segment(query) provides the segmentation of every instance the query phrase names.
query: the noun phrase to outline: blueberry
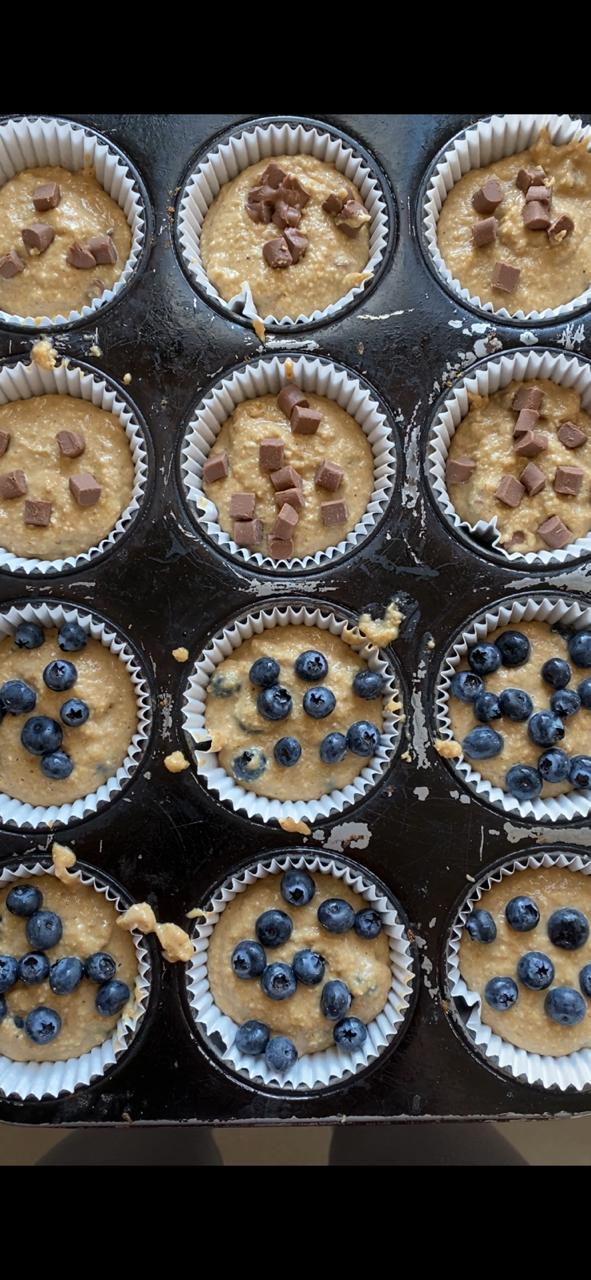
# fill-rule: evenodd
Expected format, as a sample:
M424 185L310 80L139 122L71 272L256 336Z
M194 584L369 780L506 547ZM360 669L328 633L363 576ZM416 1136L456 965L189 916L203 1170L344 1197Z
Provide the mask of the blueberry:
M36 912L27 919L26 930L26 935L31 946L44 950L58 944L62 936L62 923L58 914L48 910L41 910Z
M319 922L323 928L332 933L345 933L354 927L355 913L352 906L344 900L334 898L323 901L318 908L317 917Z
M370 757L374 755L380 743L380 731L372 722L359 721L352 724L349 728L346 735L347 747L353 754L363 757Z
M502 751L504 744L504 740L501 734L489 727L480 726L471 730L463 740L462 747L464 754L471 759L486 759L494 757Z
M481 643L472 647L468 652L468 662L471 669L474 673L480 676L484 676L497 670L501 664L501 653L496 645L488 643Z
M555 692L551 695L550 704L552 711L558 716L562 717L576 714L581 709L581 699L579 694L573 690L563 689Z
M45 637L44 631L42 627L35 623L20 623L15 630L14 640L17 647L31 650L39 647L44 643Z
M565 1025L575 1025L581 1022L586 1013L586 1004L581 994L575 990L567 987L556 987L549 990L544 1001L544 1011L552 1021Z
M0 993L4 993L14 986L18 977L18 961L13 955L0 955Z
M535 903L530 897L522 895L509 900L505 908L505 916L508 924L514 931L525 932L530 931L538 925L540 918L540 912Z
M284 1036L277 1036L270 1039L265 1051L265 1060L269 1069L279 1074L284 1074L294 1065L298 1058L298 1053L296 1047L290 1039Z
M263 657L256 660L250 669L249 674L250 682L257 687L266 688L270 688L276 684L280 673L280 665L275 659L268 657Z
M6 1001L4 996L0 995L0 1024L5 1017L7 1012L7 1008Z
M497 930L495 922L491 914L487 911L478 907L472 911L466 922L465 928L471 938L475 941L482 943L492 943L496 938L497 934Z
M587 964L580 970L579 979L581 989L587 997L591 997L591 964Z
M582 790L591 787L591 757L587 756L576 756L571 759L569 775L569 780L574 788Z
M462 670L454 675L451 680L451 693L460 700L467 703L475 700L484 690L484 685L482 679L477 675L469 671Z
M353 690L357 696L368 700L377 698L381 696L385 687L385 681L382 675L367 669L363 669L357 672L353 680Z
M347 752L347 741L346 736L339 732L334 732L327 735L320 744L319 751L320 758L324 763L329 765L339 763L343 760Z
M95 999L95 1005L98 1012L104 1016L111 1016L121 1011L130 997L130 990L126 983L116 980L110 980L99 986Z
M73 663L66 660L54 660L47 665L43 672L43 680L49 689L60 692L71 688L77 680L77 670Z
M53 780L63 780L70 776L74 767L72 760L64 751L57 751L43 756L41 760L41 768L44 775Z
M351 993L345 983L339 980L331 980L325 984L321 992L320 1005L323 1015L329 1019L335 1021L344 1016L350 1007L352 999Z
M294 926L289 915L281 910L272 909L264 912L256 919L255 929L258 940L263 947L274 948L283 944L290 938Z
M90 710L87 703L80 699L76 698L66 700L60 710L60 717L63 723L70 727L77 727L85 723L88 719L90 714Z
M259 1056L264 1053L270 1038L269 1028L262 1022L255 1020L249 1020L240 1026L236 1034L234 1043L239 1052L252 1056Z
M591 633L580 631L570 636L568 640L568 648L569 654L574 664L579 667L591 667Z
M32 754L41 756L59 749L63 739L63 731L58 722L46 716L33 716L26 721L21 732L21 744Z
M553 982L555 974L554 966L548 956L540 952L532 951L520 957L517 967L517 974L520 981L528 988L532 990L544 990Z
M293 969L297 980L305 986L313 986L318 984L323 980L325 969L325 962L322 956L318 953L308 949L304 949L295 953L293 960Z
M84 966L78 957L70 956L61 958L52 965L49 972L49 982L51 990L56 994L63 995L69 994L77 988L84 974Z
M293 766L300 760L302 748L300 744L296 738L287 736L278 740L274 747L274 757L276 762L281 766L288 768Z
M552 658L545 662L541 669L541 673L543 680L557 690L564 689L568 684L571 678L571 669L569 665L565 660L557 658Z
M552 748L542 754L539 758L537 764L537 768L543 780L550 783L559 783L564 781L569 775L571 763L570 759L566 753L558 748Z
M232 772L237 781L252 782L258 780L267 768L267 758L264 752L258 747L251 747L244 750L232 760Z
M283 874L280 885L282 897L293 907L305 906L310 902L316 891L315 882L306 870L289 869Z
M528 733L533 742L540 746L550 747L563 738L566 733L561 719L551 712L536 712L531 717L528 724Z
M283 686L275 684L262 690L257 697L257 709L264 718L275 721L282 720L288 717L292 710L292 698L288 690Z
M578 949L585 945L589 937L589 924L584 914L578 909L567 907L554 911L547 922L547 931L551 942L557 947L569 951Z
M517 986L512 978L499 976L491 979L486 985L484 995L489 1006L497 1011L506 1011L512 1007L516 1002L519 994Z
M501 718L501 710L500 701L497 694L486 691L478 695L474 702L474 712L476 719L482 722L487 723L495 719Z
M9 891L6 900L7 909L13 914L20 917L29 917L39 910L42 904L43 898L41 891L35 886L29 884L17 885Z
M319 719L324 718L333 712L336 705L336 700L335 696L330 689L322 686L318 686L307 691L303 698L303 707L306 714L315 719Z
M587 678L578 685L578 692L582 705L586 709L591 709L591 678Z
M506 785L509 792L519 800L536 799L540 795L542 788L542 780L537 770L529 766L521 765L515 765L509 769L506 775Z
M372 939L378 936L382 930L383 924L380 914L375 910L371 908L365 908L358 911L355 916L354 925L355 932L361 937L365 939Z
M115 976L116 970L116 963L113 957L109 953L97 952L89 956L86 960L84 966L85 976L91 981L99 984L109 980Z
M525 721L532 715L533 709L533 703L531 697L523 690L516 688L506 688L500 694L499 699L502 715L513 721L518 722Z
M55 1011L49 1008L41 1006L32 1010L26 1017L24 1025L25 1032L34 1043L41 1045L46 1045L56 1038L60 1031L62 1023L59 1014Z
M22 680L14 679L6 682L0 687L0 701L4 709L11 714L19 715L34 709L36 702L36 692Z
M506 631L496 638L495 643L500 652L503 665L507 667L514 667L522 665L527 661L530 651L530 642L524 634L517 631Z
M336 1023L333 1032L333 1036L336 1043L339 1047L352 1052L360 1048L364 1043L367 1037L367 1029L365 1025L362 1021L355 1017L350 1016L342 1019Z
M39 952L31 952L20 958L18 965L18 974L20 981L28 985L32 985L37 984L46 980L50 971L50 964L46 955Z
M241 684L236 675L226 672L220 672L212 678L209 685L209 689L213 695L222 699L228 698L239 692L241 688Z
M79 651L85 647L87 642L87 637L86 633L80 625L74 621L64 623L60 628L57 639L60 650L68 652Z
M294 995L296 988L296 979L292 966L281 962L273 962L264 969L261 980L261 986L264 993L271 999L281 1001Z
M266 964L266 956L263 948L258 942L247 940L239 943L233 950L231 960L232 969L237 977L241 979L254 979L262 974Z
M312 650L307 650L300 654L296 660L295 665L295 669L296 673L300 678L309 682L315 682L325 677L328 672L328 663L324 655L318 651Z

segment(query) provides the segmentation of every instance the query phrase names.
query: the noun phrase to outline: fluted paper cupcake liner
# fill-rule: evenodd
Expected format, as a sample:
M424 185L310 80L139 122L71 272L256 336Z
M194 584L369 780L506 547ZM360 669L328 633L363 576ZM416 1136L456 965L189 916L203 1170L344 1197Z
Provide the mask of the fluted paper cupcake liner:
M454 737L449 712L449 695L451 679L470 646L482 641L498 628L533 620L546 623L550 628L558 623L577 631L591 628L591 607L586 609L580 604L565 597L546 596L539 599L526 597L493 606L485 613L471 623L450 648L441 668L436 694L436 721L438 736L447 741ZM591 813L591 789L577 790L543 799L520 801L481 776L465 758L447 761L465 784L473 791L509 815L539 821L563 822L585 818Z
M459 956L462 934L467 918L484 893L496 883L518 871L554 867L569 870L573 875L582 874L587 876L591 874L591 860L585 856L542 851L535 854L524 854L489 872L485 872L471 889L455 920L448 942L446 956L446 979L449 996L453 1003L460 1001L470 1009L467 1018L461 1017L456 1005L454 1015L471 1042L485 1058L502 1071L520 1081L534 1086L565 1091L571 1089L581 1091L591 1088L591 1049L582 1049L559 1057L534 1053L517 1047L502 1038L481 1020L481 996L468 987L461 974Z
M288 378L285 371L286 357L262 358L252 365L239 369L216 384L199 405L188 426L181 447L181 471L186 495L194 518L207 535L224 551L258 569L282 568L292 571L325 567L351 551L367 538L383 515L392 495L396 474L395 448L385 411L369 388L345 369L320 358L299 357L291 361L294 376ZM371 445L374 465L374 485L366 510L360 521L338 543L314 554L276 560L260 552L252 552L236 543L219 525L217 507L203 492L203 466L224 423L242 401L269 394L275 395L290 381L304 390L333 400L356 420Z
M99 309L118 295L130 279L137 265L144 245L146 232L146 214L142 197L133 171L123 155L87 126L56 118L30 117L10 120L0 125L0 187L24 170L47 165L60 166L74 172L86 167L93 167L98 182L123 211L133 234L129 256L117 281L80 310L71 310L68 315L26 317L0 311L0 321L13 327L34 327L41 330L47 330L76 322L86 317L93 317Z
M287 328L310 322L330 319L351 303L361 293L382 262L388 241L389 223L386 202L379 177L357 151L353 142L334 135L321 126L292 125L286 124L252 124L217 145L199 164L188 179L180 199L177 229L182 258L190 277L213 300L232 315L238 314L248 319L261 321L265 327L276 326ZM324 163L332 165L356 186L370 215L368 262L363 269L369 280L351 289L334 303L309 315L300 314L295 320L289 317L268 315L260 318L247 281L243 282L239 293L228 301L222 298L209 280L202 262L200 248L201 230L206 213L223 186L259 160L283 155L312 155Z
M591 365L574 357L539 348L535 351L511 353L493 358L456 382L440 407L429 431L427 454L427 475L438 506L452 527L469 535L482 545L490 547L517 567L544 568L551 565L560 566L591 552L591 508L589 516L590 531L562 549L525 552L508 551L500 545L502 534L498 527L496 516L471 524L460 517L453 505L447 489L446 466L449 449L454 435L469 412L471 395L491 396L514 381L546 379L575 390L581 398L581 407L591 413Z
M368 643L356 650L365 660L369 669L380 673L387 681L383 699L383 728L377 752L350 784L314 800L285 801L258 795L243 788L219 765L217 753L206 746L211 740L205 725L206 690L210 680L218 665L251 636L278 626L294 625L320 628L338 636L353 625L351 620L328 608L311 609L305 606L290 605L281 607L274 606L242 616L212 638L196 663L188 681L183 701L183 724L189 747L195 757L197 773L207 788L237 812L264 821L313 823L344 811L363 798L384 776L392 761L400 740L399 714L385 708L394 695L400 698L393 671L380 651Z
M85 371L68 360L49 370L40 368L35 362L6 365L0 368L0 405L47 394L75 396L117 416L127 437L134 466L134 484L131 498L111 531L96 545L75 555L55 560L47 560L17 555L0 546L0 569L11 572L24 572L28 574L56 574L89 563L108 550L129 527L136 516L144 497L148 478L148 456L144 431L130 402L123 392L115 390L99 377Z
M255 1084L305 1091L318 1090L347 1079L367 1067L395 1040L411 1013L411 1004L416 977L411 946L395 902L390 896L386 897L364 869L322 856L293 854L289 856L277 855L231 876L216 890L208 906L207 920L197 924L194 934L195 950L193 959L187 967L187 988L190 1008L197 1027L209 1047L223 1063ZM312 874L332 875L360 895L380 914L389 942L392 983L384 1008L368 1026L368 1038L362 1047L352 1054L335 1047L303 1055L285 1075L279 1075L267 1066L263 1057L242 1055L233 1044L239 1026L215 1004L208 979L208 954L209 940L226 905L257 881L284 871L289 868L304 868Z
M558 307L525 313L522 309L511 313L506 307L495 309L492 304L470 294L457 278L453 277L439 251L437 236L437 225L445 199L455 184L469 171L485 167L505 157L523 152L534 144L543 128L547 127L551 142L558 146L574 140L585 140L591 150L591 127L568 115L497 115L474 124L455 137L437 159L428 180L420 214L423 234L427 252L437 272L460 300L488 316L493 316L500 321L508 319L530 325L549 319L563 319L591 304L591 288Z
M20 622L36 622L47 628L59 628L63 623L75 621L81 626L88 636L106 646L126 667L133 685L137 703L137 726L124 759L117 772L95 791L68 804L41 806L18 800L0 791L0 825L33 830L50 827L64 826L94 814L117 796L136 771L148 741L152 720L152 707L150 691L144 672L136 656L124 638L113 625L102 621L90 613L67 604L35 602L7 608L0 613L0 641L7 635L12 635Z
M132 1011L124 1012L111 1035L102 1043L80 1056L53 1062L18 1062L0 1054L0 1094L6 1097L23 1101L57 1098L94 1082L113 1066L127 1049L141 1025L145 1015L150 992L151 968L149 953L142 935L134 929L130 935L134 944L138 969ZM118 913L123 913L132 901L124 901L116 890L96 872L91 873L88 868L75 866L69 874L83 884L91 886L113 904ZM0 885L35 876L54 875L54 866L43 865L39 860L33 860L26 864L22 863L15 869L6 868L0 872Z

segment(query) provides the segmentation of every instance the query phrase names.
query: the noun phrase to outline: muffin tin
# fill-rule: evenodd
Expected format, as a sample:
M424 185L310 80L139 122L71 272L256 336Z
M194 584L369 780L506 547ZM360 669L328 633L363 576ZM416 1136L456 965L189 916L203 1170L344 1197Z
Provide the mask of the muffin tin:
M435 686L452 638L491 603L539 592L575 597L585 609L591 577L590 556L544 571L518 569L449 528L436 507L425 476L427 437L438 399L456 377L498 351L541 347L591 358L590 315L534 328L488 321L451 297L428 267L419 243L420 190L430 164L445 143L478 117L337 115L324 121L362 147L377 166L401 225L392 233L384 267L375 282L328 323L303 324L268 335L266 348L243 318L231 320L193 288L181 267L173 229L180 192L195 157L214 147L218 136L244 127L245 118L226 116L97 116L72 117L103 134L128 157L147 189L150 244L124 293L91 318L55 331L55 348L124 389L148 427L151 477L143 506L123 537L96 562L45 580L0 570L0 607L41 597L96 611L126 634L144 658L153 697L154 729L141 763L126 788L102 811L58 832L87 864L154 906L160 919L186 924L185 914L227 877L271 853L336 854L376 876L403 906L417 950L420 976L418 1000L406 1034L357 1077L308 1095L258 1086L238 1078L207 1054L188 1014L184 966L155 965L151 1002L141 1030L121 1060L98 1082L55 1101L0 1100L1 1121L55 1125L144 1122L215 1124L378 1122L417 1118L530 1116L589 1112L588 1093L537 1088L503 1075L471 1046L449 1007L444 958L458 903L489 864L546 846L576 855L591 844L589 820L551 823L500 813L467 789L435 750ZM286 602L379 614L394 596L405 614L399 637L386 654L400 672L406 736L389 771L372 791L344 814L321 819L308 839L232 813L201 785L193 769L171 775L162 758L185 747L181 714L185 687L194 663L213 635L239 614ZM402 442L400 474L389 510L364 543L343 560L292 577L239 564L220 552L190 518L183 501L180 470L183 428L196 401L236 366L262 355L306 353L335 361L368 381L385 403ZM1 829L0 863L49 847L50 835ZM0 358L28 357L34 332L0 325ZM171 652L181 645L190 650L188 663L177 664Z

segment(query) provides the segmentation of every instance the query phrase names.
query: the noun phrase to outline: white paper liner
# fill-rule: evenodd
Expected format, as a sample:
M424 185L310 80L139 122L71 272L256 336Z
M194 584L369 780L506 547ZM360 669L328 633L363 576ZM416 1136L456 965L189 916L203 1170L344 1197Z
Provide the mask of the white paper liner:
M94 167L97 181L124 212L132 232L132 241L129 255L120 276L113 286L78 310L71 310L67 316L22 316L0 311L0 321L13 327L32 327L47 330L93 316L99 309L118 295L130 278L138 262L145 241L146 221L142 197L132 170L124 158L87 126L60 119L32 117L10 120L0 126L0 188L22 170L49 165L77 171L87 166Z
M148 477L148 456L144 434L131 405L121 392L117 392L99 377L86 372L68 360L49 370L42 369L34 362L0 367L0 404L48 394L69 395L91 402L100 408L117 416L127 437L134 466L134 482L131 500L121 514L112 530L96 545L75 555L71 555L62 559L50 560L19 556L0 546L0 569L12 572L23 571L28 574L58 573L81 566L107 551L128 528L138 511L144 496Z
M533 620L547 623L549 627L559 623L576 631L591 628L591 607L586 609L567 597L546 596L540 599L524 596L517 600L493 607L474 621L452 645L442 665L437 685L436 706L436 723L438 736L448 741L454 738L449 713L449 692L451 679L470 646L482 641L499 627L506 627ZM586 818L591 812L591 789L577 790L543 799L520 801L484 778L463 758L447 761L467 786L478 795L506 813L520 818L561 822Z
M294 375L289 379L285 372L286 358L273 357L236 371L215 385L198 407L187 428L181 448L181 470L185 491L194 518L204 531L219 547L253 567L275 569L279 567L292 571L326 566L351 551L367 538L383 515L393 492L396 472L396 455L388 421L374 394L343 368L316 358L301 357L291 361ZM314 554L278 560L238 545L219 525L217 506L204 494L202 486L203 466L224 422L243 401L270 394L277 395L281 387L290 383L334 401L357 421L372 447L374 463L374 486L364 516L339 543ZM334 457L338 461L338 441Z
M284 328L331 318L352 302L364 289L376 272L384 256L389 232L387 207L380 179L356 150L354 141L346 141L322 128L299 125L261 125L251 124L219 144L200 163L188 179L180 200L177 227L182 259L191 278L220 306L231 314L239 314L250 320L260 319L265 327L278 326ZM351 289L334 303L309 315L300 314L296 319L282 316L259 316L247 281L243 282L239 293L228 301L222 298L208 278L201 259L200 238L205 215L222 187L245 169L261 160L283 155L303 155L312 155L322 162L332 165L356 186L371 217L369 229L369 258L363 270L370 279Z
M533 145L543 128L547 126L551 142L558 146L574 140L586 140L591 150L591 127L568 115L509 115L492 117L478 122L452 139L444 153L439 159L428 181L421 212L422 228L428 253L437 271L451 290L464 302L488 316L494 315L499 321L506 319L532 324L552 318L559 319L582 309L591 303L591 288L559 307L525 313L521 309L511 313L505 306L495 310L492 303L471 295L451 273L440 254L437 239L437 224L445 199L453 187L468 171L484 167L505 157L523 152Z
M355 622L328 608L311 609L296 605L269 608L243 616L214 636L197 661L187 684L183 700L183 724L189 747L194 756L197 774L212 792L238 812L265 822L287 820L312 823L342 812L358 802L382 779L391 763L400 740L399 715L385 709L394 694L402 703L402 695L397 686L393 670L376 646L368 644L355 650L365 660L370 670L379 672L387 681L383 699L383 729L377 753L350 784L314 800L285 801L258 795L243 788L218 764L218 755L207 746L212 741L205 725L206 688L217 666L247 639L275 626L299 625L314 627L339 635Z
M90 637L108 647L126 666L136 695L138 722L126 755L116 774L112 776L95 791L68 804L41 806L18 800L0 791L0 826L13 825L19 828L34 829L58 825L63 826L90 816L116 797L134 774L147 744L152 722L152 710L150 690L140 663L123 637L112 624L104 623L93 615L65 603L61 605L36 602L19 606L11 606L0 613L0 642L7 634L12 634L20 622L36 622L45 628L59 627L66 622L76 621Z
M135 948L138 970L135 988L135 1000L131 1010L123 1013L112 1034L100 1045L78 1057L54 1062L18 1062L0 1054L0 1095L22 1100L33 1099L56 1098L88 1085L104 1074L125 1052L139 1028L145 1015L150 992L151 976L151 964L144 938L136 929L130 933ZM74 866L69 874L85 885L91 886L113 904L118 912L123 913L128 906L110 884L100 878L100 872L93 875L85 868ZM22 863L15 869L5 868L0 874L0 885L27 877L55 874L53 866L45 866L38 861L30 861L28 865Z
M352 867L333 858L292 854L258 863L228 878L215 892L208 907L208 919L196 925L194 935L195 949L193 958L187 967L187 988L190 1007L198 1029L210 1047L222 1062L254 1083L305 1091L321 1089L354 1075L375 1060L394 1039L408 1016L415 980L411 947L403 924L392 899L383 895L365 871L358 866ZM279 1075L267 1066L263 1057L244 1056L233 1046L238 1025L214 1003L208 979L208 942L226 905L256 881L282 872L289 868L304 868L311 873L332 875L364 898L380 914L389 942L392 982L385 1007L368 1026L368 1036L364 1045L353 1054L335 1047L301 1056L287 1074Z
M479 994L468 987L460 972L459 965L460 944L465 923L473 908L490 887L518 871L552 867L565 868L574 874L591 875L591 860L585 856L545 851L536 855L522 855L483 875L471 889L451 930L446 955L446 970L449 995L453 1001L461 998L470 1008L468 1019L463 1019L455 1009L454 1016L477 1049L499 1069L525 1083L546 1088L586 1090L591 1088L591 1049L583 1049L558 1057L534 1053L517 1047L503 1039L481 1020L481 1000Z
M591 413L591 366L573 357L540 348L535 351L521 352L493 358L457 382L441 406L429 432L427 455L427 475L438 505L451 526L470 535L480 543L492 548L505 559L517 565L539 568L551 565L562 565L591 552L591 509L589 516L590 532L562 549L541 549L531 552L508 551L500 545L502 535L497 524L497 518L483 519L472 525L459 516L448 494L446 476L446 462L452 438L470 409L469 395L491 396L514 381L547 379L575 390L580 397L582 409Z

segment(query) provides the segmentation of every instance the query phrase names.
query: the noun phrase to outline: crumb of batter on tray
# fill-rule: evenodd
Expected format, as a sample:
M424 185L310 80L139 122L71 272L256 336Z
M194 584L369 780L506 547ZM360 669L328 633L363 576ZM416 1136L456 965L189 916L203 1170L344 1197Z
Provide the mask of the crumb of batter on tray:
M435 748L440 756L447 759L457 759L462 757L462 748L459 742L453 739L449 740L436 738L434 742Z
M76 864L76 856L73 850L56 842L52 846L51 854L56 878L66 885L76 882L77 877L73 875L67 870Z
M431 637L427 642L427 646L426 646L429 650L433 650L435 647L435 642L433 638Z
M406 762L410 762L412 759L411 751L407 750L402 754L400 758Z
M367 613L360 615L358 622L358 627L363 636L372 643L380 647L393 641L398 638L400 626L404 618L403 614L393 601L387 607L382 618L374 619Z
M126 372L123 377L123 380L124 384L128 385L131 383L132 379L132 375L128 372Z
M161 945L164 958L171 963L190 960L193 954L193 944L187 933L179 926L170 922L159 924L151 907L147 902L134 904L116 920L117 927L130 931L135 929L144 934L154 933Z
M101 357L103 353L101 348L95 343L93 343L89 350L89 354L90 354L97 358Z
M168 771L172 773L178 773L183 771L190 767L190 763L181 751L177 750L164 758L164 764Z
M309 835L311 834L311 829L304 820L297 820L291 817L287 817L279 820L279 825L284 831Z
M180 663L183 663L187 661L189 657L189 652L187 648L183 646L180 646L172 651L172 655L175 660Z
M43 338L34 343L31 350L31 357L34 363L41 369L47 371L53 370L56 366L59 356L50 338Z
M266 332L264 324L260 317L256 316L252 319L252 326L258 338L264 345L266 338Z

